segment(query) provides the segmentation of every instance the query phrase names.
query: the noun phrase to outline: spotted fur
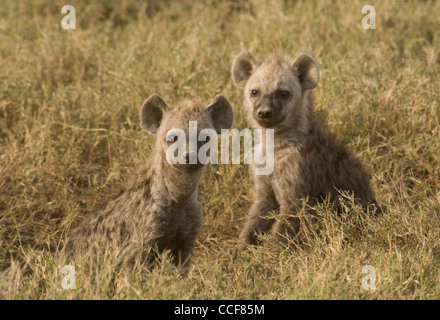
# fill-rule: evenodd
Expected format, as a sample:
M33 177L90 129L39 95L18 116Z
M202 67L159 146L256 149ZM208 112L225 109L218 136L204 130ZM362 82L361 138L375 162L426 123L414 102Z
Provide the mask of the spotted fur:
M169 164L165 154L170 142L166 140L168 130L179 128L185 132L188 140L188 131L189 121L197 121L198 131L208 128L217 130L228 129L232 123L232 109L226 98L220 95L207 107L185 100L171 109L158 95L154 94L143 103L140 115L142 128L148 132L157 134L156 142L150 158L144 168L140 169L124 187L98 210L89 216L75 229L69 235L66 250L76 258L88 252L101 253L110 252L115 255L110 258L118 265L123 263L132 264L138 259L149 266L152 261L154 248L158 253L167 252L171 253L175 264L187 269L203 219L203 211L198 196L198 189L204 166L200 164Z
M361 164L329 130L325 120L314 112L309 94L319 82L319 69L314 59L302 53L295 59L274 55L261 62L245 50L235 58L232 68L232 79L237 86L244 89L244 107L254 128L267 129L274 129L274 172L269 175L254 175L255 189L254 200L244 227L240 235L241 247L258 243L257 233L271 231L277 237L284 240L287 236L295 238L300 234L300 220L296 215L304 200L308 198L308 204L313 205L321 201L331 201L336 209L340 209L340 192L345 191L354 194L355 201L368 211L376 206L375 196L370 184L370 178L363 169ZM280 219L267 218L273 211L278 212Z

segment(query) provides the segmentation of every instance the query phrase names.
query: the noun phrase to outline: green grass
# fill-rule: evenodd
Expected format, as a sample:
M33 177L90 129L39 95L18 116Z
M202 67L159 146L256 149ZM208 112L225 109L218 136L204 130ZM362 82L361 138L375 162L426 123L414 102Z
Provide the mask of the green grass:
M440 32L440 3L433 1L372 1L377 13L376 31L361 29L363 1L164 1L70 1L76 8L77 30L61 29L63 1L0 1L0 12L0 299L367 299L438 299L440 295ZM150 151L154 137L148 136L139 128L138 113L143 100L156 91L170 104L187 97L207 104L217 94L222 93L232 102L235 115L233 127L242 129L248 126L242 104L242 91L234 87L230 77L231 60L244 48L259 58L274 52L290 54L305 52L316 58L321 70L321 80L315 91L315 107L328 113L330 127L362 161L370 174L379 202L388 206L388 213L379 220L365 218L360 229L352 220L336 216L325 208L319 208L319 218L306 244L294 249L286 249L267 237L263 245L240 254L236 254L237 238L251 203L253 188L248 165L211 165L204 175L200 190L205 220L188 278L180 279L178 270L165 261L150 273L120 271L115 276L105 264L77 270L77 290L62 290L60 269L66 264L61 254L67 232L93 211L95 205L142 163ZM373 265L377 273L376 291L361 288L363 265Z

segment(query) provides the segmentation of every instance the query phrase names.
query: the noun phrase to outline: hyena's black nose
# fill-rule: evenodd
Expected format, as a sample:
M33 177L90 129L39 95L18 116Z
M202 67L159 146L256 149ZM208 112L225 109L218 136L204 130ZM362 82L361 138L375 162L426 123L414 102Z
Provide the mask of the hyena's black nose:
M271 116L271 110L265 109L267 110L262 110L258 111L257 115L259 116L257 117L264 118L270 118Z

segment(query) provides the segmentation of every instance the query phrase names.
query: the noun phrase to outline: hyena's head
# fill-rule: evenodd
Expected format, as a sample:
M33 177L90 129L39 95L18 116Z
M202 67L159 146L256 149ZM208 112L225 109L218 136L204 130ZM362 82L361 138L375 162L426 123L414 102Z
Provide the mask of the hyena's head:
M248 112L261 127L270 128L279 127L283 122L287 122L291 125L303 125L309 111L308 106L304 103L303 99L308 91L315 88L319 80L319 69L314 59L306 54L301 54L294 59L286 58L277 56L273 56L263 61L257 59L247 51L243 51L234 59L231 72L233 81L237 86L244 89L245 100L244 105Z
M160 154L163 160L181 171L191 172L201 169L205 163L200 161L198 156L200 148L213 138L217 142L217 135L224 129L230 129L233 119L233 113L232 108L228 100L222 95L217 95L212 103L208 105L201 105L188 100L182 101L173 107L168 105L158 94L152 94L143 104L140 111L140 124L143 129L148 132L157 135L156 146L155 152ZM215 148L219 148L216 143Z

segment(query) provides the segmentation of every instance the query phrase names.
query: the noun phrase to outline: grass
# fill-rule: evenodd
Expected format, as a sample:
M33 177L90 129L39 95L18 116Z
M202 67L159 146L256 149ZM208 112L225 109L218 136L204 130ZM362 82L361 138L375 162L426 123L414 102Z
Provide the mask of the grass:
M1 1L0 13L0 299L438 299L440 295L440 33L440 3L433 1L371 1L377 10L376 30L362 30L362 1L189 1L70 1L76 8L77 30L61 29L63 1ZM207 104L217 94L222 93L232 102L235 115L233 127L242 129L248 126L242 105L242 92L233 86L230 76L231 60L244 48L261 58L273 52L292 54L305 51L317 60L322 72L320 83L315 91L315 109L327 111L330 127L362 161L370 174L379 202L388 206L388 213L379 220L365 218L360 229L352 219L336 216L325 207L319 208L319 218L306 244L294 249L285 249L267 237L263 245L240 254L236 254L237 238L251 203L253 188L248 165L211 165L204 175L200 190L201 201L205 211L205 223L197 245L191 270L187 278L180 280L178 271L166 261L150 273L119 271L115 277L105 263L86 270L77 270L76 290L62 290L60 270L66 263L61 254L67 232L94 210L94 206L146 159L154 138L145 134L138 125L138 113L143 100L156 91L170 104L187 97ZM377 273L376 290L362 290L362 267L371 264Z

